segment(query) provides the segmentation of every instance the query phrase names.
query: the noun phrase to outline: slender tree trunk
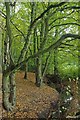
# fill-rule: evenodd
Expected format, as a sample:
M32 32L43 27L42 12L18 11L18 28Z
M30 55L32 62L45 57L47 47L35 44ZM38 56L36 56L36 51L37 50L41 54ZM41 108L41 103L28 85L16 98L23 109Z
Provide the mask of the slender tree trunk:
M58 77L59 73L58 72L58 60L56 59L58 59L57 55L58 51L58 48L55 48L54 51L54 76L57 77ZM55 35L55 41L57 39L59 35L58 34L58 28L56 26ZM58 20L58 24L60 24L60 20Z
M35 82L36 86L40 87L41 83L41 61L40 57L36 57L38 58L34 58L34 64L36 68L35 70L36 78L36 84ZM34 31L34 37L33 35L34 41L33 47L34 51L34 54L38 51L39 45L40 44L38 40L40 40L36 38L38 37L37 34L37 28L35 26ZM32 3L32 7L31 18L31 23L32 23L36 16L36 3Z
M40 42L38 42L37 47L38 49L39 47L38 51L39 50L43 49L45 44L47 40L48 32L48 12L47 14L47 18L44 18L43 16L41 23L40 37ZM42 55L40 55L37 59L37 77L36 82L37 86L42 86L43 80L43 76L44 78L42 71Z
M24 79L28 80L27 79L27 75L28 69L28 63L25 63L25 70Z
M41 55L37 57L35 61L36 69L36 84L39 88L42 84L42 55ZM43 22L42 20L41 25L40 38L41 39L37 39L36 42L36 46L35 47L37 48L36 52L39 51L40 47L40 43L42 42L43 38L43 31L44 27ZM36 35L36 37L37 37L37 36Z
M46 59L46 60L42 73L43 79L46 73L47 67L48 69L48 63L50 62L48 62L50 55L50 51L49 54Z
M54 76L58 76L58 69L57 66L58 68L57 56L57 52L58 52L56 48L54 51Z
M36 58L36 86L40 87L42 84L42 73L41 69L42 67L41 62L41 58L39 57L40 58Z

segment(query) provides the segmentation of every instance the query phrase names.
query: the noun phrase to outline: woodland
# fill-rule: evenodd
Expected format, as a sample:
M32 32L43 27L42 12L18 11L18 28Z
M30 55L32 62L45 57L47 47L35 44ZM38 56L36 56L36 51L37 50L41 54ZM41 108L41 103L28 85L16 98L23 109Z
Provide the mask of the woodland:
M2 118L4 119L6 118L16 120L17 118L22 119L34 118L39 119L43 118L47 120L49 119L54 120L57 118L63 119L73 118L77 119L80 118L80 2L24 2L12 1L6 2L0 2L0 79L2 75L2 79L2 94Z

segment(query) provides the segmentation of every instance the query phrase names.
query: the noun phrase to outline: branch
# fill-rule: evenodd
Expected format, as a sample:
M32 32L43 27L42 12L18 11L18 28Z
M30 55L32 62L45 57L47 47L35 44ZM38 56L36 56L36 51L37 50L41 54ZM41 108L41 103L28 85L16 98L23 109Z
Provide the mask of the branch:
M69 50L70 51L62 50L58 50L61 51L72 54L74 57L78 58L78 55L76 55ZM59 48L63 48L65 47L61 47ZM66 57L66 55L63 56ZM60 57L61 57L61 56L60 55Z
M22 51L21 49L21 53L19 57L18 62L19 63L23 60L25 56L26 50L28 50L28 45L27 47L29 40L29 38L31 34L32 30L35 25L35 23L47 13L50 9L61 6L65 4L65 2L61 2L61 3L55 5L51 5L39 16L31 23L28 29L28 32L26 37L25 40L26 41L24 45Z
M36 57L44 53L51 51L51 50L56 48L60 46L63 40L69 37L77 39L80 39L80 35L72 34L65 34L61 36L59 40L47 48L41 51L41 50L34 54L30 56L25 60L21 62L14 66L9 67L11 66L9 66L6 70L3 71L5 75L9 74L15 70L20 68L20 66L21 66L26 62L27 62L31 59Z
M21 33L25 40L25 36L22 31L18 29L14 23L10 20L10 21L14 27L15 27L17 31Z
M74 9L80 9L80 6L75 7L77 6L72 6L68 7L65 7L60 10L63 11L65 9L71 9L69 10Z
M50 56L50 51L46 59L46 61L44 65L44 66L42 73L43 78L44 76L47 68L48 62L48 60Z
M59 26L70 25L75 25L80 26L80 24L76 23L66 23L62 24L58 24L53 26L49 29L49 31L55 27Z
M14 23L10 20L10 21L15 28L17 29L17 31L21 33L25 40L25 36L22 31L18 29ZM1 16L5 18L6 20L6 16L1 10L0 12Z
M75 57L77 57L75 58L79 57L70 51L64 51L67 52L71 54Z
M0 28L5 31L6 31L5 28L6 27L1 26L1 25L0 23Z
M49 26L53 24L55 21L65 18L70 18L72 17L67 17L70 15L75 12L74 11L74 9L71 13L67 14L67 16L66 15L62 17L59 17L52 21L49 25Z
M75 40L75 38L73 38L69 40L66 40L66 42L69 42L70 44L70 42Z
M70 44L65 43L62 43L62 45L71 46L75 46Z
M4 18L6 19L6 15L0 10L0 15Z
M51 51L49 50L54 49L60 46L61 45L63 40L67 38L72 37L70 38L80 39L80 35L72 34L65 34L61 36L59 40L46 49L45 48L44 52Z
M45 13L47 13L50 9L64 5L66 2L61 2L61 3L54 5L50 5L40 16L35 19L32 23L33 24L38 20L43 17Z

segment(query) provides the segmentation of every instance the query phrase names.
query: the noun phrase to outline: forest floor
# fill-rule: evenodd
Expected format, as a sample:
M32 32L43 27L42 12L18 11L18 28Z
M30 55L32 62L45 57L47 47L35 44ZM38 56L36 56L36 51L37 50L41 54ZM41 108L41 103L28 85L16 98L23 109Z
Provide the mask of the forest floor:
M24 77L24 72L20 71L16 73L16 88L17 86L16 91L17 97L16 99L17 101L15 109L13 112L9 112L7 113L4 109L3 112L3 117L12 118L44 118L48 116L50 108L50 105L52 101L57 101L59 97L59 93L54 89L44 84L43 86L39 88L40 87L36 87L35 82L35 74L30 72L28 74L28 80L23 79Z

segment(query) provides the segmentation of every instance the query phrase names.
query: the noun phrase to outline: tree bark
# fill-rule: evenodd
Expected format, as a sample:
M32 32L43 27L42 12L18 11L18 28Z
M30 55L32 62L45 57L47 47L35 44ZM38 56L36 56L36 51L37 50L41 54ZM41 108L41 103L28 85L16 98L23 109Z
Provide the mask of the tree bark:
M36 86L39 87L42 85L42 73L41 68L42 64L41 66L41 62L40 58L41 60L40 56L39 59L37 56L36 61Z
M10 83L10 93L9 100L13 107L15 107L16 103L16 88L15 77L15 73L11 73L9 77Z
M9 78L8 74L6 77L3 73L2 81L3 87L3 105L4 109L8 111L12 111L12 106L10 102L9 103L10 90Z
M47 40L48 34L48 17L49 13L47 11L47 17L45 18L46 17L42 17L41 25L40 36L40 41L38 45L37 43L38 49L39 47L38 51L43 49L45 44ZM41 55L37 57L37 76L36 83L39 87L42 86L43 80L43 76L44 78L42 71L42 56L44 55Z
M47 67L48 69L48 62L49 64L48 60L49 62L50 53L50 51L46 59L46 60L42 73L43 79L46 73Z
M27 79L27 77L28 67L28 63L29 62L25 63L25 72L24 79L28 80Z
M4 42L4 58L3 63L4 61L3 65L4 63L3 71L2 83L3 89L3 107L8 111L12 111L15 106L16 98L15 100L16 96L16 91L15 93L16 89L14 77L14 72L9 72L5 74L5 72L4 71L7 70L8 66L10 69L13 64L13 62L11 56L11 48L12 40L11 35L10 20L10 9L9 2L5 2L6 10L6 34Z
M56 48L54 51L54 76L57 76L58 78L58 67L57 56L57 52L58 52Z
M41 55L35 58L35 65L36 65L36 85L39 87L42 85L42 59L41 59ZM40 39L39 38L36 40L36 46L35 47L38 49L35 52L39 51L40 48L40 44L42 42L43 39L43 29L44 29L43 21L41 23ZM37 37L37 36L34 36ZM42 19L43 20L43 19Z
M79 105L80 103L80 40L78 40L78 85L79 91L78 89L79 101ZM80 24L80 9L78 12L78 21ZM80 36L80 26L78 26L78 33ZM80 6L80 2L79 1L78 6Z

